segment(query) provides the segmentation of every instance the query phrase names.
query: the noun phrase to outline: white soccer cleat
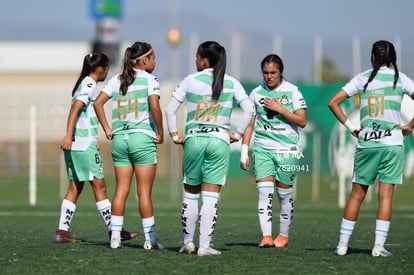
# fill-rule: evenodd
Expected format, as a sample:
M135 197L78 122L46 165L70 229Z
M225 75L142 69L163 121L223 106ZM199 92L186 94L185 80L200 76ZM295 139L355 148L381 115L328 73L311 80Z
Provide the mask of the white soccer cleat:
M387 257L392 256L392 253L384 248L382 245L376 244L375 243L374 249L373 247L371 255L374 257L378 257L382 256L383 257Z
M191 254L195 252L195 244L191 241L189 242L180 248L179 253L184 253Z
M334 254L340 256L345 256L347 254L348 246L346 243L340 242L339 241L338 245L334 251Z
M156 250L160 250L164 248L161 244L157 242L156 244L152 244L150 240L146 240L144 243L143 248L146 250L152 250L152 249Z
M110 247L113 249L121 248L122 246L121 240L119 239L111 239L110 243Z
M212 248L212 247L205 248L200 246L198 249L197 254L199 256L216 256L221 255L221 252L217 250Z

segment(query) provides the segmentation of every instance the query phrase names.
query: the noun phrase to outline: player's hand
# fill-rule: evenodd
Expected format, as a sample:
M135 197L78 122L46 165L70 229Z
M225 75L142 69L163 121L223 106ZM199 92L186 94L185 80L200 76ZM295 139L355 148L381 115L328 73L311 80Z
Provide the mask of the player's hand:
M70 151L71 149L72 141L72 137L70 136L65 136L62 142L60 147L61 147L62 150L66 151Z
M157 134L156 138L154 140L155 143L158 144L162 144L163 142L163 135L161 135Z
M240 166L242 170L248 171L249 169L249 158L247 158L246 157L245 162L240 162Z
M402 125L404 126L396 126L396 128L398 128L402 130L402 133L404 137L406 137L412 133L413 129L412 127L411 129L411 127L407 125Z
M174 138L173 141L175 144L180 145L184 144L184 137L182 137L176 136L179 138Z
M242 138L240 134L236 132L237 133L234 133L228 130L226 130L226 131L230 138L230 143L238 142Z
M279 101L275 98L271 98L267 97L264 100L264 106L268 109L278 113L282 112L283 107L282 106Z
M107 129L109 130L105 131L105 135L108 140L112 140L113 138L112 130L111 129Z
M360 129L357 129L350 133L355 137L358 138L359 136L359 134L362 130L362 128L358 128Z

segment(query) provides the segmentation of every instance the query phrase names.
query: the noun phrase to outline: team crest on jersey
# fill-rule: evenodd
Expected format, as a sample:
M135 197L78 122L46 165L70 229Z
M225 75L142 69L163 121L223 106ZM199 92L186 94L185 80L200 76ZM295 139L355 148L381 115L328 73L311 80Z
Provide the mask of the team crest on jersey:
M282 95L282 96L279 100L279 102L283 105L288 105L292 103L292 99L291 101L286 95Z

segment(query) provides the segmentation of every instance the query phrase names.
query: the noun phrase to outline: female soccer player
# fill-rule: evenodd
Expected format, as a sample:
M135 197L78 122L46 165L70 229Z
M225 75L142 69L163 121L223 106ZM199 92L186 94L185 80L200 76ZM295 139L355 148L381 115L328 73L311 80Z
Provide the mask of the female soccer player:
M262 240L258 246L261 248L274 246L279 247L285 247L288 243L289 231L293 216L292 188L296 174L297 163L302 155L299 137L299 127L303 128L306 124L306 103L299 89L291 83L283 79L284 64L278 55L272 54L267 56L262 60L261 67L263 78L263 83L252 91L249 97L256 107L257 114L250 123L243 137L240 165L242 169L248 170L249 166L248 149L253 130L255 134L253 150L254 166L258 196L258 209L259 221L262 233ZM279 201L280 213L279 234L273 241L272 234L272 205L274 194L274 185L276 181L276 191Z
M116 182L116 188L112 204L112 217L111 221L112 237L109 246L114 249L121 247L121 233L124 217L126 200L130 190L132 178L135 173L139 203L139 210L142 220L142 224L145 236L144 249L159 249L163 248L158 242L155 232L155 222L151 194L156 172L157 156L157 145L163 143L163 132L162 115L159 102L160 92L158 79L151 74L155 67L155 54L151 45L143 42L136 42L131 46L127 48L124 56L122 73L112 77L97 97L94 107L98 118L101 123L107 138L113 140L112 149L112 156L115 168ZM111 98L113 102L112 106L112 127L110 127L105 116L103 105Z
M396 53L393 45L387 41L376 41L372 47L371 60L372 68L355 76L339 91L331 97L328 106L339 121L345 125L358 140L355 156L352 190L344 211L344 215L341 224L338 246L333 253L342 256L347 254L349 240L352 234L359 213L360 207L366 195L369 186L373 185L377 175L379 179L378 199L379 203L377 212L375 232L375 241L371 254L375 257L381 256L385 257L393 255L384 248L389 229L392 210L392 200L395 184L401 184L404 164L404 155L403 138L413 130L414 124L414 117L406 126L400 126L401 121L400 116L401 103L404 93L414 99L414 85L412 80L398 70ZM361 127L353 125L347 118L340 106L344 100L359 94L360 100L360 115Z
M210 243L215 229L218 213L218 203L221 187L225 185L229 161L229 145L231 140L238 141L244 132L254 112L254 107L248 99L245 91L238 80L226 74L226 51L219 43L212 41L207 41L199 45L196 56L197 72L186 77L173 92L172 97L166 109L167 122L170 135L175 144L184 144L183 168L184 176L183 182L184 186L184 196L181 211L181 216L184 245L179 252L195 253L195 246L193 241L196 224L199 216L198 203L201 192L202 205L200 211L199 247L197 252L198 256L221 255L221 251L211 248ZM243 110L243 117L235 135L229 131L231 114L234 98ZM176 113L178 109L185 100L187 100L187 118L183 137L179 135L177 128Z
M111 209L111 204L107 197L102 163L97 142L98 130L98 125L95 112L93 108L94 101L98 94L97 82L105 80L109 69L109 60L107 56L101 53L93 53L85 56L81 73L72 91L72 104L67 122L67 131L60 148L64 150L65 161L70 184L67 192L61 206L61 212L59 222L59 226L55 233L55 242L60 243L68 242L75 243L81 241L70 236L69 229L70 225L76 210L76 203L83 189L84 181L89 181L92 187L95 197L97 208L107 227L110 231ZM133 238L137 236L138 232L129 232L122 230L122 236L125 240Z

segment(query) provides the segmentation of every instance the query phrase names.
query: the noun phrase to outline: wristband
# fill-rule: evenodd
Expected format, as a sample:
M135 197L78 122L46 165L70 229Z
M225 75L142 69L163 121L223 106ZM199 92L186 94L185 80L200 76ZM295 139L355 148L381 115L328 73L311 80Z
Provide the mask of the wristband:
M349 120L350 119L347 119L344 124L344 126L348 128L349 131L353 133L354 132L359 129L353 125Z
M173 141L177 141L179 139L178 135L175 135L171 137Z
M241 153L240 162L245 163L246 163L246 162L248 158L248 145L246 144L242 144L241 149Z
M236 131L235 135L234 135L237 140L239 140L243 137L237 132Z

